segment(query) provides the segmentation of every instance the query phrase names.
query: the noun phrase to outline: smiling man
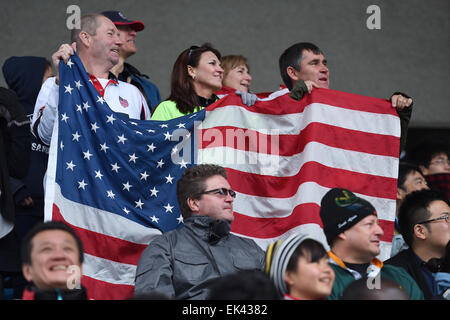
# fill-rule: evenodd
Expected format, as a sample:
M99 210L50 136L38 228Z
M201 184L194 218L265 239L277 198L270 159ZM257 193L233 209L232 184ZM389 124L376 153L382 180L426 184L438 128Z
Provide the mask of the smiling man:
M394 281L408 292L410 300L423 299L423 294L415 282L407 272L401 268L390 265L384 265L382 261L376 258L380 251L380 240L384 233L379 224L375 208L367 201L357 196L350 191L345 189L335 188L328 191L322 199L320 213L323 224L324 232L331 249L329 253L331 265L336 275L330 299L340 299L346 287L354 281L362 278L367 280L368 286L375 286L380 283L376 277L385 278Z
M59 62L69 63L70 58L76 51L94 86L112 110L132 119L150 120L150 111L146 101L141 93L135 86L119 80L109 71L119 62L120 54L120 49L123 43L119 36L119 32L111 20L102 15L94 14L89 14L82 17L80 21L81 28L72 30L71 38L72 44L64 44L60 46L59 50L52 55L52 59L55 69L59 70ZM36 102L32 122L32 133L45 144L50 145L59 99L59 73L57 76L47 79L42 86Z
M208 287L215 278L242 270L262 270L264 265L264 252L253 240L236 236L230 233L230 225L234 218L233 213L233 204L236 193L230 189L225 168L215 165L204 164L187 168L177 183L177 196L184 223L183 227L166 233L154 239L142 253L137 267L135 289L135 295L143 295L156 292L164 294L171 298L203 300L208 296Z
M156 85L152 83L147 75L141 73L137 68L126 62L126 60L137 52L136 41L137 33L142 31L145 27L144 22L137 20L128 20L121 11L105 11L101 13L112 21L120 32L119 36L123 43L120 50L119 62L110 70L120 80L135 85L141 92L145 98L149 107L153 111L158 106L161 101L160 93Z
M81 241L71 228L61 222L43 222L37 225L27 234L22 243L22 250L21 254L22 262L22 271L25 278L30 284L23 293L23 300L85 300L87 297L85 289L79 285L82 272L83 252L83 247Z
M321 88L330 89L330 72L327 61L323 52L314 44L306 42L301 42L293 45L286 49L279 58L279 64L280 74L285 85L291 91L289 96L296 100L300 100L307 92L311 93L314 88ZM394 92L390 99L391 105L396 109L401 121L401 136L400 151L404 149L406 141L408 125L411 117L413 101L412 98L401 92Z

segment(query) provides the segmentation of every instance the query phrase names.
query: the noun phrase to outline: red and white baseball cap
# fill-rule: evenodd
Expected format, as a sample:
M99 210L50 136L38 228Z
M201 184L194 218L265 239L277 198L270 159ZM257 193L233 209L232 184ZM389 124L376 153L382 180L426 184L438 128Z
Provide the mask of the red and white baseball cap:
M129 20L119 11L105 11L101 13L101 14L108 18L117 26L128 25L132 28L137 32L142 31L145 27L144 23L138 20Z

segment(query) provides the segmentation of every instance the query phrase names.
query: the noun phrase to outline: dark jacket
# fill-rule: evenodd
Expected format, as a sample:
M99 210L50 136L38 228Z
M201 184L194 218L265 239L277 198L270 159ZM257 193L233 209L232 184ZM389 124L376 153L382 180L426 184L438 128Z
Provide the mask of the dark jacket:
M41 87L46 64L46 59L41 57L34 57L30 56L18 57L14 56L7 59L3 66L3 72L6 82L11 90L15 91L28 117L31 119L34 109L36 100ZM27 175L19 181L11 181L12 185L16 186L15 200L17 205L23 199L29 196L33 199L35 205L31 208L25 208L20 206L16 206L16 215L29 215L43 219L44 203L44 199L43 178L46 171L48 159L48 147L38 141L32 134L29 149L31 150L29 170Z
M83 286L79 289L51 289L47 290L39 289L33 286L31 286L26 288L23 292L22 300L87 300L88 298L86 289Z
M265 253L253 240L236 236L228 232L218 236L214 229L216 219L205 216L194 216L186 219L183 227L166 233L154 239L142 253L137 267L135 289L135 295L150 293L154 291L165 294L169 297L179 299L205 299L208 294L208 287L213 279L241 270L263 270Z
M422 291L426 300L432 298L432 294L422 272L420 263L416 256L411 248L407 249L400 252L396 255L385 262L385 264L388 264L396 266L401 267L407 271L416 282Z
M22 107L19 103L17 97L13 91L0 87L0 212L3 230L0 236L0 271L13 272L20 272L20 266L19 243L16 233L12 228L15 222L15 212L12 189L9 180L9 176L13 176L17 178L21 178L25 176L27 172L29 160L30 131L29 126L29 122ZM6 225L12 226L5 229Z

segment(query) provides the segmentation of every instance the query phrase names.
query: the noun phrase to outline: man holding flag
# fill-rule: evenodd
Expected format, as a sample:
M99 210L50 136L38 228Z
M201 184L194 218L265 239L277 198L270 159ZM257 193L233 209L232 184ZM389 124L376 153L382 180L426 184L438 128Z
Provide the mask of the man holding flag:
M119 37L119 32L113 22L104 16L95 14L89 14L81 17L81 29L72 29L72 45L63 44L51 58L57 71L61 59L71 67L72 63L70 58L76 50L91 80L100 95L113 111L125 114L130 118L137 119L150 119L150 112L146 101L136 87L127 83L118 80L109 70L119 62L119 52L122 42ZM57 76L48 79L42 87L36 103L32 123L33 133L47 145L50 145L59 97L59 73ZM80 90L81 83L75 83L74 86L70 85L64 88L67 93L75 89ZM80 110L88 107L80 105Z

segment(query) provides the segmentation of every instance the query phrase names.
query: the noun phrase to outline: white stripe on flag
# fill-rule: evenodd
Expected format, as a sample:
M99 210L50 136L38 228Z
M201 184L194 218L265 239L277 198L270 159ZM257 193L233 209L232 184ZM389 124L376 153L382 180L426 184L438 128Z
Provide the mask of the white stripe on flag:
M83 275L88 276L97 280L114 284L130 285L134 285L135 282L136 266L129 264L116 262L87 254L85 252L84 256L83 269Z
M109 236L135 243L140 244L148 244L155 236L163 234L158 229L146 227L122 216L105 211L75 202L69 200L63 197L59 186L55 181L55 203L59 208L61 214L67 222L77 227Z
M293 207L306 203L314 203L320 206L322 197L331 189L323 187L314 182L305 182L299 186L298 190L294 196L287 198L263 197L249 195L242 193L238 193L234 203L234 211L235 211L250 217L261 218L279 218L288 217L292 212ZM395 212L396 200L379 198L355 193L358 196L370 202L375 208L377 212L378 218L382 220L393 221L392 212Z
M374 175L391 178L396 178L398 169L398 159L393 157L376 155L332 147L314 141L308 143L305 147L302 153L289 156L272 155L248 151L239 150L228 147L216 147L201 149L198 152L198 162L216 164L244 172L262 175L268 175L281 177L292 176L296 175L304 164L309 161L315 161L328 167L347 170L360 173ZM292 166L293 162L299 166Z
M287 114L281 115L260 114L248 110L242 107L230 105L223 108L218 108L211 111L207 111L205 119L199 129L207 129L219 126L227 126L248 129L267 134L267 130L271 131L275 129L281 134L297 135L311 123L316 122L335 126L347 129L355 130L370 133L396 136L400 136L400 126L397 117L390 115L347 109L319 103L312 103L306 107L302 113Z

